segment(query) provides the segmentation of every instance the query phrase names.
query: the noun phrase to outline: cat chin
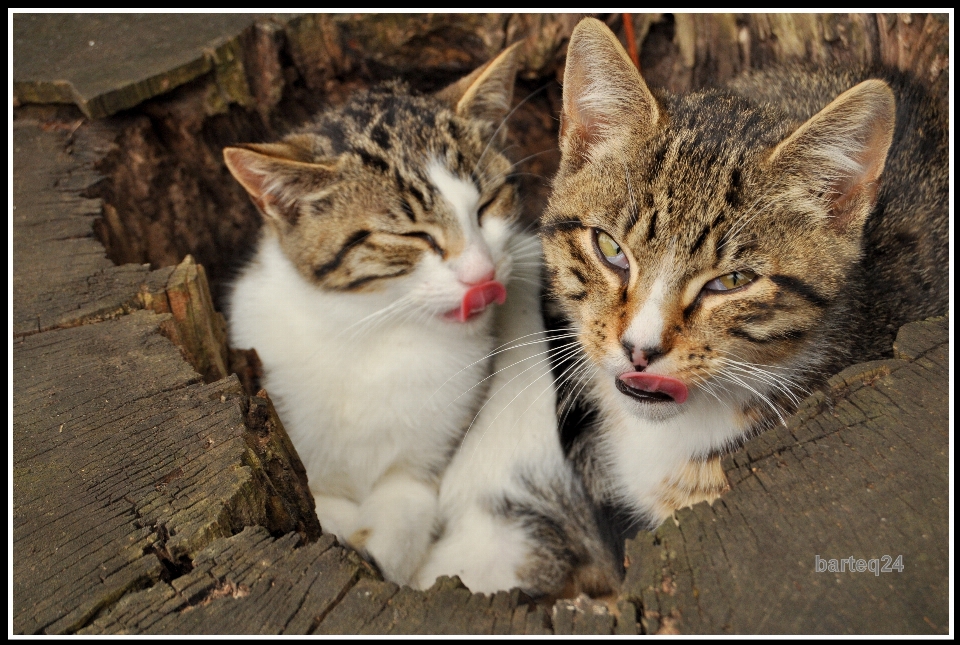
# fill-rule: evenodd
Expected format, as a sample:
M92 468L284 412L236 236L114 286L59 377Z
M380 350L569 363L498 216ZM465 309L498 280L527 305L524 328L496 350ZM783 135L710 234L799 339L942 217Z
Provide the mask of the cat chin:
M627 395L618 392L620 405L629 413L636 418L647 421L658 422L665 422L683 413L688 406L671 401L655 402L641 402Z

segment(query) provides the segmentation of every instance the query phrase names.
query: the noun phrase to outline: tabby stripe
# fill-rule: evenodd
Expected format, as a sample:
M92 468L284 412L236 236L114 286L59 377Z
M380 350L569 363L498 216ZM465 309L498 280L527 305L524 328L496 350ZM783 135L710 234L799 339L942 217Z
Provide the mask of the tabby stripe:
M427 204L426 199L423 193L413 185L408 185L407 188L408 192L414 196L421 205L422 209L425 211L429 210Z
M411 222L417 222L416 217L412 207L406 199L407 198L401 198L401 208Z
M695 254L700 248L703 244L707 236L710 231L709 225L703 227L703 229L698 237L690 248L689 255Z
M314 274L317 279L321 279L334 270L340 265L350 250L359 244L370 235L370 231L364 230L359 230L352 235L345 242L332 260L314 269Z
M806 333L802 330L790 330L774 334L765 338L759 338L753 335L741 328L730 328L728 331L729 334L749 341L758 344L762 344L784 340L800 340Z
M585 228L581 220L577 218L554 223L545 224L541 226L540 231L545 234L551 235L558 232L565 231L569 231L581 228Z
M653 154L651 167L652 171L651 176L651 180L655 179L657 175L662 170L664 159L666 155L668 147L668 143L665 143Z
M370 137L385 151L389 151L391 148L391 144L389 134L381 122L379 122L371 131Z
M740 193L742 184L741 173L738 168L734 168L731 174L729 187L725 195L725 202L732 208L738 208L741 203L741 197Z
M338 290L345 291L353 290L372 281L380 279L387 279L404 275L409 273L413 269L409 267L391 274L366 276L352 281L346 285L341 287L334 287Z
M647 242L653 240L656 234L656 227L658 215L658 211L654 210L651 217L648 227L647 236Z
M566 298L576 301L581 301L587 297L587 291L582 291L580 292L566 295Z
M371 166L383 172L387 172L389 169L389 163L381 157L377 155L369 153L363 150L358 150L357 153L360 157L363 163L368 166Z
M826 308L830 305L830 301L819 293L809 284L793 276L781 275L772 275L768 277L773 283L782 288L792 292L816 306L822 309Z
M684 321L687 321L690 317L699 307L702 301L703 297L703 292L701 291L696 297L688 306L684 308L682 314Z
M585 276L575 267L570 267L569 272L582 284L586 284L587 281Z

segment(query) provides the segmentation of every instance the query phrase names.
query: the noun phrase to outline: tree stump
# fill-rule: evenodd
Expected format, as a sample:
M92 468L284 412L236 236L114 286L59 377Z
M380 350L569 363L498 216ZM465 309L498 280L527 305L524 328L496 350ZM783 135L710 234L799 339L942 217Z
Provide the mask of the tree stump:
M653 533L642 532L627 543L628 573L615 613L578 600L539 606L517 590L474 595L455 578L442 578L425 593L385 582L370 565L320 531L302 465L258 380L256 357L227 348L218 306L225 281L257 234L258 216L222 164L222 146L272 138L322 106L341 102L356 89L398 74L423 91L435 90L525 37L512 131L523 166L528 220L537 218L558 160L556 119L566 42L580 15L520 15L70 16L14 15L13 409L13 625L14 633L500 634L777 633L947 633L949 628L949 318L904 326L888 360L850 367L807 400L785 425L753 440L723 461L732 489L716 503L683 510ZM633 50L650 85L680 91L724 82L741 71L791 60L894 65L945 94L949 52L947 15L779 14L616 14L601 16ZM868 560L901 556L902 571L818 571L819 561Z

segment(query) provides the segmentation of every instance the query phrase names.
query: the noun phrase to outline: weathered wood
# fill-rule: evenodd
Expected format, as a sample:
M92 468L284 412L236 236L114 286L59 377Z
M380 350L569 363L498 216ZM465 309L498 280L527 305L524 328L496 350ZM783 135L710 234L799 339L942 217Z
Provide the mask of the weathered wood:
M14 631L21 633L77 631L126 592L178 575L196 552L217 537L227 536L251 523L314 538L320 533L303 469L267 398L245 398L235 377L203 386L199 376L181 357L181 351L159 333L174 323L170 316L137 311L157 288L164 295L171 270L152 272L140 266L135 279L114 283L102 298L108 302L123 301L126 305L108 316L69 311L48 317L47 331L16 336L14 347ZM117 269L89 261L74 272L45 271L46 258L71 257L44 228L31 225L49 215L73 227L73 211L54 212L42 198L58 197L58 187L85 170L84 161L56 154L63 149L64 133L23 122L16 127L20 152L14 180L20 191L16 240L34 248L48 246L49 255L16 255L17 273L28 278L15 283L14 303L35 302L37 294L65 294L82 269L97 277ZM183 309L194 313L192 320L210 319L209 298L194 301L188 296L206 292L199 272L182 299ZM64 300L54 301L51 311L64 311ZM77 199L72 186L65 200ZM89 217L80 221L90 231Z
M99 213L100 201L81 197L79 192L101 178L90 165L73 153L73 133L64 129L43 130L47 124L19 121L13 127L14 174L13 289L13 334L17 336L113 317L138 308L139 285L148 284L154 289L165 280L169 271L151 273L148 267L135 265L115 266L106 256L102 246L93 238L92 221Z
M947 319L943 318L905 326L897 337L898 358L853 366L830 380L830 389L810 397L786 425L755 439L723 462L732 490L713 505L684 509L653 534L643 534L627 544L631 563L624 592L643 608L642 620L647 632L726 633L947 633L949 612L948 587L948 454ZM852 558L867 560L902 556L903 572L817 572L815 560Z
M242 80L243 68L234 51L237 34L252 24L256 16L248 14L21 14L14 15L14 95L16 103L74 103L90 118L100 118L134 106L149 98L166 92L211 71L215 71L221 86L229 90L242 85L234 81L238 70Z
M184 259L170 274L166 284L162 289L143 289L139 297L144 307L159 313L172 313L173 324L165 326L165 332L183 352L186 359L204 378L206 382L214 382L230 375L225 321L222 315L215 310L203 266L197 265L191 256L187 255Z
M229 353L213 303L228 261L256 229L241 190L231 197L218 186L234 186L219 163L219 146L274 128L302 110L290 103L309 93L332 102L383 74L429 68L420 90L458 76L525 32L541 34L528 44L522 77L537 83L562 71L563 46L578 16L333 17L257 22L211 62L218 70L142 106L142 113L93 124L32 108L19 110L14 129L14 222L13 627L16 633L529 633L944 633L948 627L948 357L946 319L905 325L894 346L895 359L851 367L805 403L787 425L755 439L724 462L732 490L716 503L684 510L654 534L642 533L627 544L628 578L613 615L580 600L537 606L518 591L474 595L452 578L423 593L382 581L356 554L321 536L301 464L265 393L256 394L256 358ZM740 69L801 56L845 62L883 60L937 84L946 76L945 23L935 16L634 15L645 73L668 83L717 83ZM554 140L557 92L549 89L518 110L522 156L536 152L537 137ZM904 555L904 573L815 573L814 558L871 557ZM198 248L216 282L210 290L203 267L190 261L151 272L147 265L111 265L90 229L99 214L98 235L110 245L110 257L176 264ZM243 362L247 360L247 396L235 378L220 378ZM376 20L392 25L379 47Z

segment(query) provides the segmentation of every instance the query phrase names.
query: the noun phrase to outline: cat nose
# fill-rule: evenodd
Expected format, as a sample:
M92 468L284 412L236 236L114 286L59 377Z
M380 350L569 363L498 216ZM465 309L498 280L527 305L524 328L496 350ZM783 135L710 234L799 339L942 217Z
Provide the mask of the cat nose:
M664 354L661 348L655 347L636 348L631 344L623 341L623 345L632 364L640 371L644 369L655 360Z
M457 279L465 285L471 286L495 280L495 264L487 251L476 246L472 246L467 248L459 259L457 270Z

